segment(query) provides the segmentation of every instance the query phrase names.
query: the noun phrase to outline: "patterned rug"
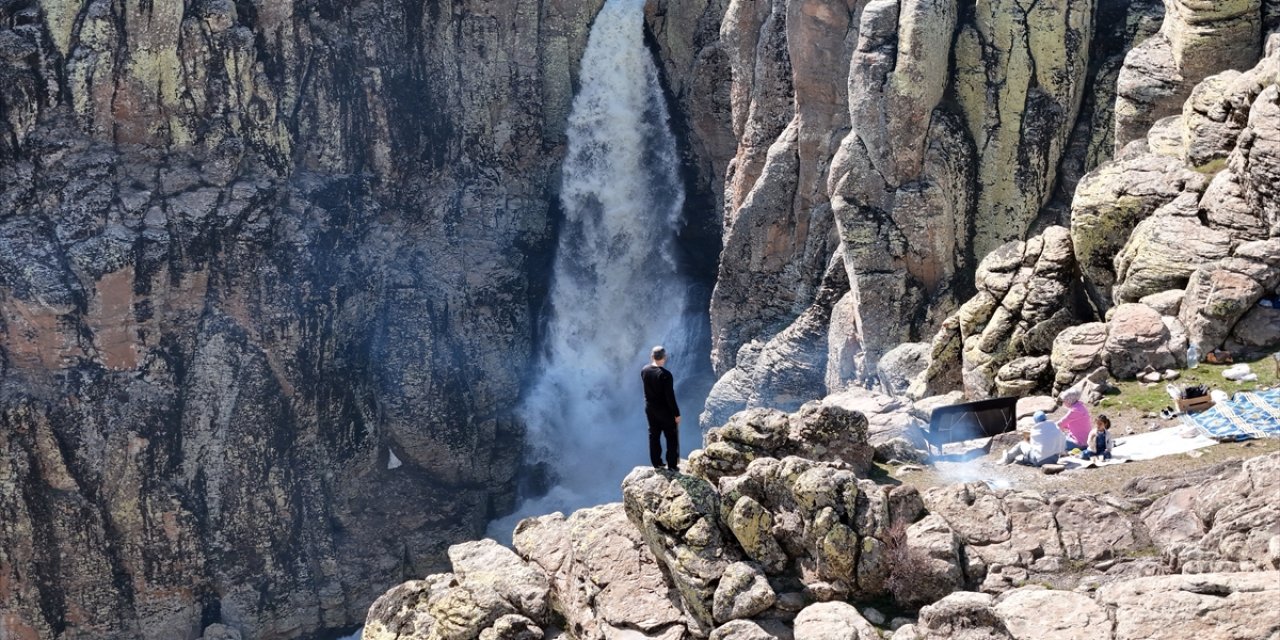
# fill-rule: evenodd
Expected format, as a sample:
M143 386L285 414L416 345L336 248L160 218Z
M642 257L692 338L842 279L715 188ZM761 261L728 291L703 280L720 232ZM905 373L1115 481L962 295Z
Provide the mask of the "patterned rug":
M1280 437L1280 388L1265 391L1237 393L1231 401L1217 403L1211 409L1195 414L1183 415L1182 419L1186 422L1194 425L1210 437L1222 441L1237 441L1257 438Z

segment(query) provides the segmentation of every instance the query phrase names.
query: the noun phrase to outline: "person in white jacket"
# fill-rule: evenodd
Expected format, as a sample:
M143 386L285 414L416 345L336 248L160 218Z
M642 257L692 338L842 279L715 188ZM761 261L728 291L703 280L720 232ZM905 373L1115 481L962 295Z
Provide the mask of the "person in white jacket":
M1101 456L1103 460L1111 460L1114 441L1110 432L1110 419L1104 415L1099 415L1094 420L1094 427L1087 436L1086 443L1087 450L1082 452L1081 458L1087 460L1095 456Z
M1059 457L1065 451L1066 441L1065 436L1054 422L1050 421L1042 410L1034 413L1034 422L1028 434L1024 435L1024 441L1007 450L1002 461L1006 464L1016 462L1037 467L1045 464L1056 463Z

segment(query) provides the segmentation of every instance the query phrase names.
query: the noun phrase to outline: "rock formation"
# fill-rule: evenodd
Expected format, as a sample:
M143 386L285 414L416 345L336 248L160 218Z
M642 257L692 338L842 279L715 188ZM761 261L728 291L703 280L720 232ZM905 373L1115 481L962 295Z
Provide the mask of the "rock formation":
M1138 302L1176 289L1186 290L1180 302L1164 316L1177 316L1178 329L1205 351L1225 346L1242 353L1258 353L1280 345L1280 337L1266 333L1268 309L1253 310L1256 302L1276 291L1276 207L1270 185L1274 181L1273 162L1263 159L1268 139L1280 134L1280 111L1275 110L1276 82L1280 75L1280 41L1272 37L1263 58L1255 67L1241 71L1229 70L1208 77L1190 91L1181 114L1157 122L1133 157L1103 166L1081 182L1073 209L1072 234L1090 293L1101 309ZM1117 376L1132 375L1129 366L1112 369ZM1233 330L1247 314L1253 314L1237 333Z
M0 452L0 637L195 638L211 623L222 622L254 640L297 637L354 626L388 583L443 567L448 545L479 535L490 514L510 507L520 452L520 429L510 410L529 364L551 235L551 201L575 73L590 22L602 1L454 5L378 2L355 6L285 2L115 3L6 2L0 9Z
M705 23L716 2L680 10L689 18L677 38L668 3L658 3L659 53L671 69L697 67L708 74L721 55L728 60L730 117L737 148L723 175L724 247L711 306L713 365L722 382L713 410L704 416L703 428L715 427L737 408L774 404L788 407L876 376L876 361L901 342L927 340L972 291L977 261L1007 241L1024 238L1057 219L1066 224L1066 203L1080 176L1110 156L1114 88L1125 51L1155 32L1164 10L1155 0L1104 6L1087 0L1035 5L1028 11L1015 1L989 0L970 6L948 0L858 1L777 0L757 3L727 2L715 37ZM851 291L831 308L824 273L832 253L842 256ZM707 123L721 112L705 104L685 99L691 121ZM788 369L790 383L781 389L759 379L768 365ZM813 334L824 323L828 328L827 356L813 346ZM681 86L714 86L710 79L682 80ZM708 150L703 164L718 165L720 154ZM721 135L698 143L721 149ZM848 92L830 91L835 82L847 82Z
M955 380L960 379L969 398L1029 394L1047 387L1053 378L1050 360L1053 344L1059 333L1077 323L1084 315L1076 295L1079 277L1070 234L1062 227L1050 227L1041 235L1024 242L1012 241L988 255L981 264L976 277L979 292L943 323L941 331L934 337L929 367L924 373L924 384L930 394L948 391Z
M706 475L691 459L690 474L638 467L623 481L624 503L524 520L515 533L516 555L488 541L452 547L453 571L394 587L372 607L365 637L374 640L545 638L562 632L572 637L718 638L877 638L889 635L885 617L864 604L889 598L920 613L892 624L894 638L1156 638L1169 624L1227 638L1264 638L1280 632L1280 624L1267 608L1280 592L1280 514L1269 494L1280 478L1280 453L1173 476L1138 479L1115 495L994 489L981 482L941 487L920 494L913 488L875 484L838 461L820 462L795 455L753 458L743 469ZM723 430L737 432L741 444L748 424L757 442L782 442L780 425L801 417L753 410L735 416ZM827 430L805 455L820 455L841 438ZM839 446L869 453L865 435L854 435Z

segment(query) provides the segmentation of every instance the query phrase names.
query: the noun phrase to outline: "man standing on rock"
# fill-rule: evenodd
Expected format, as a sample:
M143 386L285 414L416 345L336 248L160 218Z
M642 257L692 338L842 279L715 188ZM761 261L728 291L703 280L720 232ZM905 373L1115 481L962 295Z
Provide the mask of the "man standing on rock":
M667 355L664 346L654 346L651 352L651 363L643 368L641 373L645 402L645 411L649 427L649 449L651 461L654 468L663 469L663 461L660 437L665 437L667 449L666 454L666 468L676 472L680 454L678 430L681 417L679 408L675 398L673 376L664 366Z

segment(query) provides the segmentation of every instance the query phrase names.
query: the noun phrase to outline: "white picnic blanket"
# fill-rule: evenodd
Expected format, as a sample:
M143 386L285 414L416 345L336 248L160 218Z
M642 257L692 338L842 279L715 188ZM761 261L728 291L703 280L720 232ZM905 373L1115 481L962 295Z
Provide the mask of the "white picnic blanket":
M1058 461L1069 469L1098 467L1185 453L1220 443L1206 436L1194 427L1182 426L1175 426L1148 433L1119 437L1113 446L1113 456L1111 460L1104 461L1097 457L1087 460L1072 456L1064 456Z

